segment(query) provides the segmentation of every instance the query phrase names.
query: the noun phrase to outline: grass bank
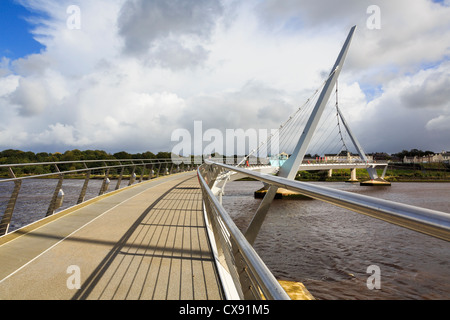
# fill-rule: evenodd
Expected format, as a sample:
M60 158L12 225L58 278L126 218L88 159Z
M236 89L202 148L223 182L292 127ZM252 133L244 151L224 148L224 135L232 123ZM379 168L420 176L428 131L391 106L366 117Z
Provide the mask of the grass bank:
M390 165L386 171L385 180L392 182L450 182L450 168L443 164L425 164L417 165ZM299 171L295 180L304 181L348 181L350 178L350 169L334 169L330 178L328 175L328 171ZM356 169L356 173L358 180L362 181L371 179L370 178L366 169ZM384 170L377 170L380 177Z

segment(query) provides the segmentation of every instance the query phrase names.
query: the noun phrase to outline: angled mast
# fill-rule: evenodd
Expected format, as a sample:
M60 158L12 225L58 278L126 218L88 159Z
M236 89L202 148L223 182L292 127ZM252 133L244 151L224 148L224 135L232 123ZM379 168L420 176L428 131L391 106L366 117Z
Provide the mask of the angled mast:
M356 29L356 25L351 29L333 68L327 81L321 93L303 132L291 156L280 169L278 176L290 179L294 179L306 153L317 126L330 97L332 93L344 64L347 53Z
M325 84L309 119L292 155L283 165L280 169L278 175L285 178L294 179L299 167L302 162L321 117L331 95L341 71L357 26L353 26L350 31L337 59L331 71L329 78ZM248 241L252 244L254 243L272 202L275 197L278 187L274 186L270 186L256 213L245 234Z

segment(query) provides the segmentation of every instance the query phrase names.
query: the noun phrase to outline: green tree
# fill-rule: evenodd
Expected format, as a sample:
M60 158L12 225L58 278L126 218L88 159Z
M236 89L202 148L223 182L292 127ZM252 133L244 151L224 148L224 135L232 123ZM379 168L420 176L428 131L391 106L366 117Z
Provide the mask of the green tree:
M113 154L113 157L118 160L125 159L132 159L132 155L124 151L123 151Z

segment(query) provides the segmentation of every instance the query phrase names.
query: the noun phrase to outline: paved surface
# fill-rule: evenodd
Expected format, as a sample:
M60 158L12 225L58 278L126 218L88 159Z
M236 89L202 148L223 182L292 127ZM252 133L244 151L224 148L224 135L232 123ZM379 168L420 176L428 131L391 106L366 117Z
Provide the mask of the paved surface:
M201 193L195 173L184 173L143 183L106 197L40 227L0 246L0 299L77 299L136 300L140 299L173 300L217 300L223 297L207 236L202 210ZM78 278L81 288L76 289Z

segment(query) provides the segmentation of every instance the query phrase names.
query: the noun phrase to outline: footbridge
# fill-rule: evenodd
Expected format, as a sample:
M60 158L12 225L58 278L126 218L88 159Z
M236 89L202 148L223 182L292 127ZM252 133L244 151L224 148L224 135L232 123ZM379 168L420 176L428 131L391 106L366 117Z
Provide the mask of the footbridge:
M386 164L371 163L352 132L337 103L333 107L338 135L326 132L330 125L325 121L325 131L321 130L320 121L334 90L355 30L352 28L329 76L324 83L307 116L303 106L265 142L238 162L230 163L206 156L200 163L172 158L168 159L80 160L81 161L0 165L0 172L10 177L0 180L2 213L0 224L0 300L41 300L267 300L312 299L307 290L293 294L290 289L276 278L253 247L278 189L282 188L450 242L450 214L319 186L295 180L298 170L328 170L336 168L363 168L367 170L372 181L384 182ZM267 192L247 229L241 232L222 205L222 197L227 187L227 182L241 177L249 177L263 182L267 187ZM351 163L305 163L305 156L312 146L318 146L329 140L320 138L314 143L315 133L321 136L336 136L340 144L336 154L349 149L350 144L343 139L346 134L361 160ZM267 150L278 144L281 150L288 150L289 157L277 165L270 164ZM380 164L384 170L380 177L376 169Z

